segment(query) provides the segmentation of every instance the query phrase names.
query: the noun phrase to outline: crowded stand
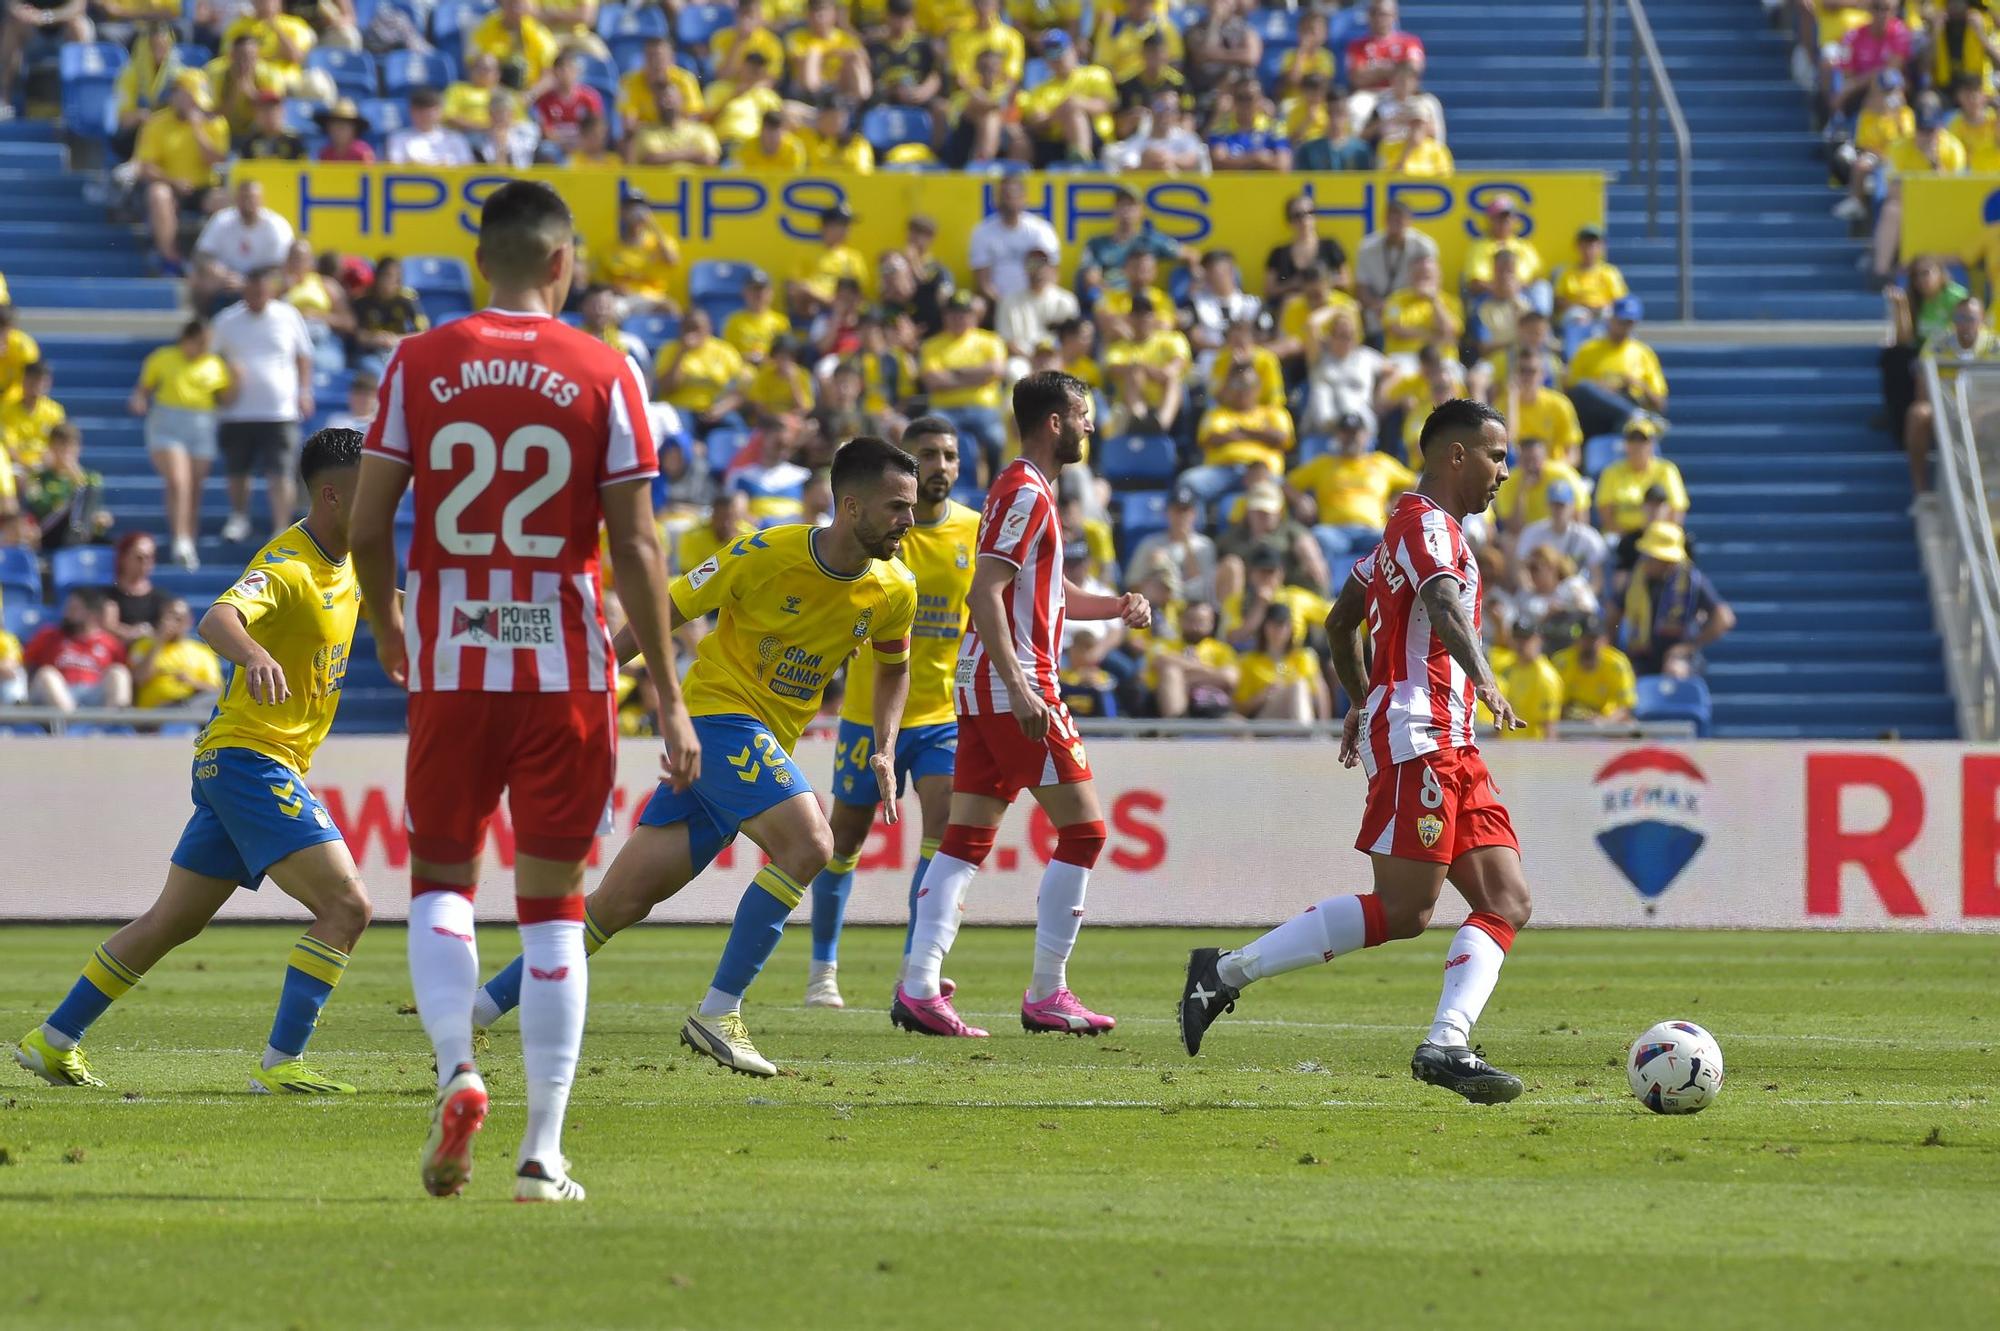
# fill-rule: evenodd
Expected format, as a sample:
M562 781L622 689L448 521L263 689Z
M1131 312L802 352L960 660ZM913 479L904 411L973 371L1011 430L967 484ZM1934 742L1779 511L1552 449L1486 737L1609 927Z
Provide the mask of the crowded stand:
M973 505L1016 446L1006 395L1026 373L1062 368L1092 385L1097 429L1085 464L1062 474L1066 570L1080 586L1144 593L1153 627L1072 626L1063 688L1077 716L1327 722L1349 707L1327 663L1322 622L1418 465L1415 442L1433 405L1460 395L1489 401L1511 422L1514 472L1489 511L1467 523L1486 583L1485 629L1504 691L1533 738L1646 719L1640 676L1690 680L1736 618L1682 526L1693 502L1673 460L1670 388L1602 226L1530 240L1511 197L1493 198L1457 270L1396 195L1354 253L1323 233L1309 192L1286 203L1286 240L1265 254L1185 246L1155 229L1137 192L1120 187L1107 230L1067 245L1031 206L1026 171L1206 175L1330 170L1449 176L1448 107L1425 88L1426 48L1390 0L1308 9L1127 0L738 0L732 5L503 0L496 6L416 0L119 0L37 31L10 15L0 69L0 108L55 40L64 123L101 151L158 273L185 278L187 322L147 360L129 401L164 487L162 512L116 516L95 499L88 439L64 419L61 372L14 321L0 282L0 579L8 604L54 606L26 641L0 635L0 697L59 706L186 703L208 677L186 648L186 605L125 609L155 560L199 569L202 485L213 468L229 478L225 541L248 548L294 515L292 468L302 431L371 419L384 366L400 340L475 307L467 259L327 252L278 213L234 161L870 173L984 172L995 178L987 217L914 215L897 246L864 252L845 204L818 213L818 241L803 262L688 260L642 193L624 198L615 243L582 256L567 318L633 357L650 389L664 463L655 506L676 573L761 526L829 520L828 463L842 440L940 417L960 442L959 500ZM1821 63L1831 127L1857 117L1847 206L1892 217L1893 183L1932 112L1884 149L1900 90L1849 59ZM971 233L964 268L936 257L940 230ZM634 730L650 724L638 680L624 716Z

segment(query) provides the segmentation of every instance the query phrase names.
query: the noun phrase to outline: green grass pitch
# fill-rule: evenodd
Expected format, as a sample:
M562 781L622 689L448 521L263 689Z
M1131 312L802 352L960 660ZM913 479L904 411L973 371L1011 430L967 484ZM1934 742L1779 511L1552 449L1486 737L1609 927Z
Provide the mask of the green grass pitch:
M415 1165L431 1098L428 1045L407 1005L400 929L365 938L314 1045L322 1066L364 1087L355 1101L275 1100L246 1094L292 929L218 929L172 957L103 1020L86 1045L109 1090L60 1092L0 1065L0 1326L539 1327L1608 1327L1975 1326L2000 1309L2000 951L1993 937L1525 932L1479 1034L1490 1054L1530 1085L1515 1105L1481 1109L1409 1080L1406 1059L1435 1001L1443 934L1259 985L1189 1061L1171 1021L1186 947L1202 937L1181 930L1086 930L1073 971L1080 993L1122 1022L1103 1040L1025 1035L1013 1013L1031 942L1022 930L968 929L951 961L966 1012L995 1031L986 1043L927 1040L892 1030L884 1013L900 932L853 930L845 944L846 1013L803 1011L804 930L779 950L745 1012L760 1045L788 1074L768 1083L727 1075L675 1045L684 1004L703 990L722 936L715 928L647 929L620 938L593 963L591 1021L566 1144L591 1198L582 1207L517 1208L506 1199L522 1113L515 1022L504 1022L484 1065L496 1098L467 1196L444 1202L422 1196ZM1692 1118L1654 1117L1629 1097L1622 1062L1629 1040L1656 1019L1703 1022L1722 1041L1729 1075L1718 1103ZM0 1019L8 1041L43 1016L106 929L10 928L0 933ZM512 949L511 929L483 930L488 969Z

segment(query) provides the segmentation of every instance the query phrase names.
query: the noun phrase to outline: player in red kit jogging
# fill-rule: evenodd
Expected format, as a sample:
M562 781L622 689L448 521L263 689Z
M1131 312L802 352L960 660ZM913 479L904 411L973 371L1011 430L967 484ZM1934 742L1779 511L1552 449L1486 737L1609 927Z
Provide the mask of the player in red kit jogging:
M1033 975L1020 1010L1024 1029L1095 1034L1115 1026L1113 1018L1086 1009L1067 988L1066 963L1080 929L1088 875L1105 841L1105 828L1083 744L1059 692L1057 672L1065 614L1088 620L1117 619L1141 629L1150 623L1150 606L1142 595L1094 595L1065 582L1056 480L1062 466L1079 461L1093 427L1089 387L1067 374L1045 371L1025 378L1012 391L1022 454L992 482L982 516L974 576L967 602L972 627L961 642L954 686L959 735L948 826L919 890L907 971L890 1010L894 1024L920 1033L980 1037L987 1033L962 1022L941 987L941 966L959 928L966 889L991 848L1006 810L1022 790L1030 790L1057 830L1057 843L1040 885Z
M472 901L487 827L504 791L515 835L517 914L531 980L521 1002L528 1116L514 1184L517 1200L578 1201L584 1193L568 1176L560 1136L582 1035L587 994L581 874L606 810L615 772L615 659L602 612L597 552L602 521L628 620L656 684L671 780L684 787L700 761L668 641L665 570L649 499L657 461L637 368L615 349L554 319L572 279L574 226L568 207L547 185L514 181L493 192L482 208L477 260L493 291L491 308L400 343L383 374L379 410L366 439L352 529L356 573L384 669L410 690L405 794L412 864L408 956L418 1011L436 1051L439 1093L421 1174L434 1196L459 1193L471 1172L470 1148L488 1104L472 1055L471 1009L478 976ZM394 514L412 481L416 522L403 598L395 594Z
M1437 406L1422 427L1422 479L1395 505L1379 545L1355 565L1327 620L1333 663L1351 699L1339 752L1343 766L1363 765L1369 786L1357 847L1374 862L1373 893L1330 897L1239 950L1196 949L1191 955L1178 1017L1185 1046L1195 1055L1209 1026L1255 981L1423 931L1448 880L1472 908L1446 953L1442 994L1429 1031L1412 1056L1412 1075L1478 1103L1509 1102L1522 1092L1521 1080L1488 1064L1468 1042L1517 931L1531 911L1516 835L1474 741L1475 703L1485 703L1502 729L1521 728L1493 678L1480 641L1481 592L1478 565L1459 527L1467 514L1486 510L1506 475L1507 431L1500 414L1475 401L1457 398ZM1364 619L1373 639L1373 665L1364 675L1361 633Z

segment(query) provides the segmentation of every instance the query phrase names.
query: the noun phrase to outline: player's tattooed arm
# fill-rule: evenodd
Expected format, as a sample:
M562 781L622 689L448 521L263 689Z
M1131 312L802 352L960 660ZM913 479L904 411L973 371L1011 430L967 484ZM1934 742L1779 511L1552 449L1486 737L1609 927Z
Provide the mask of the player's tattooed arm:
M1422 586L1419 595L1428 614L1432 631L1472 682L1477 699L1493 714L1497 728L1504 731L1523 728L1525 724L1517 718L1498 686L1487 661L1470 613L1463 604L1461 581L1447 574L1435 577Z
M1326 620L1331 665L1351 703L1358 705L1367 696L1367 687L1362 628L1366 618L1366 589L1360 579L1350 576L1340 591Z

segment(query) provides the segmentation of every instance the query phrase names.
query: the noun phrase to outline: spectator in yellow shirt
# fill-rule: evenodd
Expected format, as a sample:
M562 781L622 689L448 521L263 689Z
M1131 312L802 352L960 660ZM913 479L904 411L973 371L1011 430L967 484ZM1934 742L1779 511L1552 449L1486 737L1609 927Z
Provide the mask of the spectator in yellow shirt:
M1368 420L1352 410L1335 422L1333 449L1292 469L1284 480L1290 490L1313 498L1317 516L1312 530L1336 583L1345 583L1345 567L1379 541L1391 507L1398 496L1415 486L1417 476L1390 454L1373 449Z
M829 100L818 108L813 129L805 136L811 168L817 171L844 172L859 175L873 174L877 166L873 145L857 131L852 107L843 101Z
M1092 59L1109 70L1114 80L1121 83L1138 75L1145 66L1144 48L1148 38L1157 34L1163 45L1163 53L1170 64L1178 65L1185 59L1185 47L1178 24L1169 17L1168 7L1159 0L1122 0L1122 6L1114 0L1102 0L1097 7L1098 18L1091 48Z
M1257 405L1282 409L1285 403L1283 367L1277 355L1256 341L1257 327L1253 320L1239 317L1228 323L1223 346L1217 349L1210 370L1209 390L1212 396L1220 397L1225 383L1236 369L1247 366L1255 375Z
M17 326L17 317L4 284L4 279L0 279L0 404L19 394L23 376L27 366L41 360L41 350L35 339Z
M260 59L275 68L287 92L298 92L306 74L305 62L317 40L312 26L304 19L284 12L282 0L251 0L251 12L236 19L223 33L222 48L233 52L236 42L244 36L255 38ZM315 90L323 96L332 92L330 87Z
M1624 458L1607 466L1598 478L1596 500L1600 530L1609 535L1634 532L1648 525L1646 494L1654 486L1661 487L1667 498L1668 510L1664 520L1677 525L1683 524L1690 503L1678 466L1657 454L1658 427L1647 417L1635 417L1624 431Z
M519 87L530 90L539 84L553 65L561 48L550 29L530 14L528 0L499 0L498 8L481 20L466 36L464 54L468 61L478 54L492 55L503 67L512 66L520 72Z
M1133 296L1129 339L1109 346L1103 358L1114 389L1108 435L1136 431L1152 434L1171 434L1185 402L1184 380L1193 356L1186 337L1170 327L1163 327L1151 296Z
M1546 265L1533 243L1519 235L1520 213L1512 198L1501 198L1487 205L1486 212L1488 234L1486 238L1475 241L1467 248L1461 275L1463 285L1468 295L1486 295L1492 286L1494 255L1502 250L1513 252L1516 262L1516 275L1525 289L1542 280L1546 273Z
M1537 740L1551 737L1553 728L1562 716L1565 698L1563 681L1555 666L1543 655L1542 625L1532 620L1523 620L1515 625L1513 636L1515 659L1497 676L1500 692L1526 727L1510 731L1495 730L1495 738L1511 740Z
M1111 115L1116 105L1116 88L1111 72L1097 64L1081 65L1075 43L1060 29L1043 34L1042 53L1049 66L1048 81L1020 95L1021 123L1032 141L1036 166L1045 167L1062 160L1095 161L1099 147L1112 134Z
M1587 721L1618 722L1629 720L1636 703L1636 676L1629 657L1607 641L1602 618L1592 615L1582 621L1575 643L1556 652L1552 659L1563 685L1563 713L1568 718Z
M1287 458L1295 447L1294 426L1282 403L1274 406L1261 402L1257 368L1245 362L1228 372L1214 401L1200 421L1196 438L1203 454L1202 464L1182 472L1178 482L1209 503L1241 485L1247 468L1260 462L1274 474L1284 474Z
M162 479L165 491L165 513L173 557L185 567L198 567L196 552L201 490L217 453L217 407L235 394L226 362L211 350L207 323L195 319L184 325L177 343L154 350L145 360L128 405L132 415L145 417L145 441L151 463Z
M987 484L998 470L1006 433L1000 411L1008 348L999 336L978 326L976 301L970 292L957 291L945 305L943 331L922 343L919 352L920 380L933 412L949 421L959 436L964 472Z
M1251 649L1239 655L1235 705L1237 713L1250 719L1307 722L1331 717L1331 696L1316 653L1299 641L1303 637L1290 605L1275 600L1265 607Z
M1392 293L1383 308L1384 351L1411 369L1414 357L1426 346L1443 345L1455 348L1464 331L1464 312L1458 298L1442 291L1440 267L1434 254L1423 254L1411 263L1410 285Z
M773 290L770 276L760 269L752 269L741 288L745 307L729 315L721 336L741 353L747 364L760 365L776 339L791 332L792 324L783 312L773 307Z
M246 33L238 36L224 55L209 62L204 71L211 103L226 119L233 137L244 138L254 129L258 106L270 98L283 96L290 84L280 67L262 59L257 37Z
M1309 10L1300 15L1297 30L1297 46L1282 55L1277 70L1277 88L1281 95L1298 91L1304 80L1315 76L1330 85L1336 78L1336 59L1327 44L1329 30L1326 15L1316 10Z
M492 96L501 89L501 63L492 53L480 52L468 58L465 65L465 79L448 86L443 95L442 118L448 127L467 134L480 133L491 127L490 104Z
M719 81L709 84L706 91L712 128L725 143L739 143L755 137L759 133L765 115L785 111L785 101L776 88L774 68L761 50L753 49L744 52L742 80L738 81Z
M1901 177L1917 173L1964 175L1969 167L1966 147L1944 127L1945 115L1935 96L1927 93L1916 104L1915 135L1892 145L1880 168L1889 174L1887 197L1879 210L1873 244L1873 270L1879 277L1891 272L1898 258L1903 207Z
M809 161L808 151L803 141L788 129L782 113L772 112L764 115L759 135L736 146L737 164L742 170L775 172L794 175L805 172Z
M60 404L48 395L52 380L52 370L46 362L37 361L25 367L19 388L14 396L0 403L0 444L15 466L25 472L42 466L52 431L67 421L66 413Z
M690 417L699 434L704 435L742 405L747 368L741 354L727 342L714 336L707 310L695 305L686 313L680 338L661 347L655 362L656 395Z
M873 267L857 248L848 243L855 215L845 204L839 204L821 211L820 249L801 262L794 279L787 284L787 296L795 322L805 323L832 303L837 283L844 278L853 280L865 295L873 290L875 275Z
M1643 313L1643 305L1637 297L1627 295L1613 303L1605 333L1578 347L1569 367L1566 386L1586 437L1619 432L1630 418L1639 413L1664 414L1669 391L1656 352L1632 334Z
M678 110L698 117L705 110L699 77L678 63L672 38L660 36L647 39L643 46L641 66L622 76L619 86L618 111L620 118L628 128L661 123L660 92L671 85L680 95Z
M999 56L1002 75L1007 82L1017 84L1022 80L1026 55L1025 42L1021 32L1001 18L1001 0L972 0L972 17L965 26L949 33L946 39L946 61L953 79L961 85L975 82L979 54L991 50Z
M774 340L763 363L751 369L744 390L746 413L753 425L772 430L788 417L794 425L811 413L814 405L814 381L811 373L798 362L802 345L787 334Z
M228 124L204 104L205 94L185 80L175 86L167 108L149 116L140 131L133 155L144 190L148 223L153 245L167 276L179 276L184 269L178 236L181 210L211 211L211 197L219 169L230 153Z
M1430 178L1452 175L1455 170L1455 161L1449 149L1435 137L1435 128L1427 117L1412 121L1407 138L1382 146L1378 158L1378 171L1411 177Z
M1176 634L1156 633L1147 656L1147 667L1160 716L1171 719L1188 716L1210 718L1231 715L1239 673L1237 652L1217 636L1217 610L1207 601L1193 601L1180 608ZM1161 628L1164 618L1156 608L1155 629Z
M24 668L22 646L18 638L4 629L0 629L0 705L17 705L26 701L28 693L27 672ZM13 512L11 502L0 502L0 532L4 532ZM5 483L9 488L5 495L0 495L0 501L12 501L11 473Z
M854 33L842 26L837 0L808 0L805 25L794 29L786 39L787 63L794 92L807 101L836 93L858 103L866 103L873 95L872 75L867 53Z
M673 289L678 279L679 255L677 244L660 225L645 195L629 194L620 207L618 245L601 262L598 278L633 306L670 312L676 308Z
M1493 501L1492 512L1506 531L1516 535L1528 525L1545 520L1548 516L1551 491L1560 486L1566 486L1573 500L1584 508L1588 507L1590 483L1570 465L1551 460L1549 441L1538 437L1516 439L1517 464L1510 472Z
M1557 280L1554 292L1556 313L1566 326L1594 326L1605 317L1617 300L1629 294L1622 271L1605 260L1605 240L1603 230L1593 223L1579 229L1576 238L1578 261L1565 269Z
M1546 441L1550 461L1574 466L1580 463L1584 435L1574 406L1566 395L1547 386L1544 359L1538 348L1516 350L1505 385L1492 404L1503 413L1515 438L1539 438Z
M682 94L677 84L666 83L655 90L655 120L638 126L627 136L623 149L625 161L636 165L669 166L685 169L715 166L721 159L721 144L715 131L699 119L682 113Z
M142 709L199 704L222 689L221 671L216 656L201 640L189 636L191 617L187 601L177 597L167 602L162 612L157 637L141 638L130 647L129 663L136 692L134 705Z
M957 167L1020 156L1027 151L1026 140L1018 124L1019 83L1006 77L999 52L989 49L976 53L973 79L961 84L946 101L948 116L954 126L942 147L942 161Z
M767 22L763 0L736 0L734 24L716 31L710 40L709 53L716 83L743 84L752 79L752 55L762 59L765 75L774 81L782 77L785 65L784 46Z

